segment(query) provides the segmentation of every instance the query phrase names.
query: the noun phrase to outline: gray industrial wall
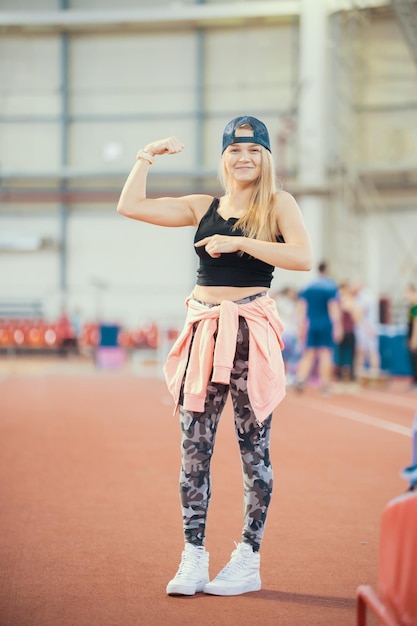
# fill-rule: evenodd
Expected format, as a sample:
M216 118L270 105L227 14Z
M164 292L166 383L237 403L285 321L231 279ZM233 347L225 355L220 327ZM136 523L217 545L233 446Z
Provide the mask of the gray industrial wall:
M149 175L150 193L168 195L202 191L215 194L220 192L216 177L222 129L233 116L246 113L260 117L269 126L278 173L303 208L303 199L311 194L299 181L299 145L298 107L301 99L308 104L309 82L302 79L300 68L302 2L117 2L77 0L68 3L51 0L0 0L0 301L40 299L46 316L55 317L64 303L70 310L79 308L85 318L117 321L130 326L144 320L180 317L195 276L196 260L192 247L193 229L163 229L131 221L116 214L117 196L139 148L151 140L177 134L187 147L179 156L158 158ZM378 294L386 293L400 303L406 283L416 277L417 221L417 64L391 3L365 1L360 11L350 2L329 2L326 39L316 44L324 48L326 85L324 117L326 175L324 188L313 191L323 208L315 258L328 258L337 279L360 275ZM276 270L273 289L286 284L300 285L312 276ZM273 5L278 9L272 16L248 16L248 6L258 5L260 13ZM192 10L200 11L200 20L193 18ZM221 9L230 11L222 18Z

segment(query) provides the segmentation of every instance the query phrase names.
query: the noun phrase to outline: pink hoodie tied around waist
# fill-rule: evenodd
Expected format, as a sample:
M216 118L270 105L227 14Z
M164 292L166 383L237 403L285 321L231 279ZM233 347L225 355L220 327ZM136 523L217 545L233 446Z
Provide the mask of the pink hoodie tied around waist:
M283 345L282 338L283 325L278 315L275 302L268 294L243 304L227 301L212 307L207 307L191 297L186 300L187 313L184 327L168 354L164 369L167 385L175 403L174 414L178 408L181 386L185 374L183 398L183 409L198 412L204 412L207 387L210 380L214 383L229 384L236 348L239 320L239 316L244 317L248 325L249 333L248 378L248 396L258 422L262 423L285 396L286 390L286 381L282 353ZM193 325L199 321L193 341L191 346ZM217 330L217 337L215 341L214 335Z

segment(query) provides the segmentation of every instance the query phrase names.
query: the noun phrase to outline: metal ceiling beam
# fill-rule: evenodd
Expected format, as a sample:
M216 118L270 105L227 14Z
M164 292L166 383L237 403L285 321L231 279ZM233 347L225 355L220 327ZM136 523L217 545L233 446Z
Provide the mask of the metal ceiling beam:
M139 30L143 31L170 30L181 28L206 28L224 26L236 26L256 23L264 25L294 18L300 16L301 6L300 0L263 0L255 2L236 2L205 4L207 3L186 4L176 3L166 7L140 8L136 9L124 8L108 10L78 10L74 9L51 11L0 11L0 33L15 33L76 31L83 30ZM368 9L389 5L390 0L327 0L328 12L348 11L354 8Z
M243 21L264 23L279 18L287 18L299 14L299 0L265 0L257 2L237 2L222 4L201 4L187 5L177 4L163 8L159 7L134 9L42 11L28 11L10 12L4 11L0 13L0 32L33 31L51 31L93 29L109 29L114 30L130 28L150 31L156 29L174 29L180 27L196 28L223 25L238 25Z

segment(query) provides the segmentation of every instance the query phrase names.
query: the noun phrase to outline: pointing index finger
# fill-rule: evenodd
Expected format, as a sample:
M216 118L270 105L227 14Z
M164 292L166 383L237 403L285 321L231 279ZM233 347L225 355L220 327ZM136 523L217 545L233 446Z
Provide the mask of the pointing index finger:
M196 248L197 247L200 247L207 244L210 239L210 237L206 237L201 240L200 240L194 244Z

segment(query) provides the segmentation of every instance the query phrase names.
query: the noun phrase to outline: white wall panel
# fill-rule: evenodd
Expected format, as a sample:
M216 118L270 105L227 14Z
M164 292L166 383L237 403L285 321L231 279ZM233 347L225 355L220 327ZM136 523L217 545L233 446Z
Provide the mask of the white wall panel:
M194 228L171 229L153 226L125 218L112 211L95 213L87 209L79 209L69 212L68 221L67 258L68 262L68 289L65 299L69 312L79 309L85 320L115 321L130 326L148 321L180 319L184 313L184 300L189 294L195 281L197 260L193 245ZM55 319L59 314L64 298L60 288L60 258L58 249L29 252L0 252L0 299L41 299L44 305L46 318ZM0 221L0 232L22 236L48 237L56 241L60 236L60 224L58 212L47 215L2 215Z
M0 0L0 10L17 11L25 10L30 11L37 11L56 10L59 5L59 0Z
M185 120L171 119L168 114L165 119L158 121L136 121L121 123L74 123L71 128L70 143L70 164L78 170L93 171L109 169L108 170L126 171L126 176L133 165L138 149L144 146L151 141L174 135L179 137L185 144L186 148L181 154L168 156L158 157L153 167L155 171L162 172L190 171L195 163L195 133L193 119ZM121 152L115 161L105 159L106 146L110 142L120 147Z
M411 211L403 211L399 210L394 213L381 214L375 218L377 225L376 231L369 232L369 236L377 240L380 252L379 277L379 291L393 297L403 297L405 288L409 282L415 282L417 274L417 240L416 213Z
M126 114L165 113L169 114L176 111L184 113L193 111L195 104L194 98L195 64L195 38L193 33L181 33L153 35L75 36L71 41L71 109L73 114L97 114L110 113L114 115Z
M297 65L295 41L296 35L293 25L284 25L270 28L250 28L231 30L210 31L206 37L206 105L208 110L215 114L207 119L204 137L205 158L207 163L212 163L212 154L220 155L222 134L225 124L235 116L249 114L260 118L265 122L269 130L272 150L278 167L282 162L286 170L294 168L293 138L289 137L288 145L284 148L279 142L279 136L283 129L283 117L295 103L297 86Z
M206 106L212 111L264 109L287 110L293 103L296 80L296 69L294 29L291 25L282 27L260 28L227 29L210 32L206 39L206 85L207 93Z
M373 111L361 113L358 118L358 163L362 166L375 167L380 166L384 167L391 166L395 169L402 167L414 167L417 162L417 107L415 110L383 111Z
M116 213L98 216L76 213L71 216L69 224L69 285L73 298L84 297L86 314L95 313L92 308L96 294L100 301L100 314L103 319L123 321L129 325L139 321L168 318L183 315L183 302L194 284L197 259L193 246L194 229L188 228L169 229L140 223L121 216ZM103 289L93 286L98 282L103 284Z
M58 116L60 111L60 84L59 41L56 37L13 37L0 39L0 119L4 116L4 121L0 125L0 146L1 164L3 171L18 171L23 170L35 172L55 171L59 168L60 156ZM45 121L49 116L52 121ZM21 115L23 120L19 121Z
M57 239L58 233L58 213L50 209L47 214L42 215L37 211L31 211L24 214L0 214L0 233L10 232L23 235ZM9 205L11 211L13 211L14 205Z
M14 298L18 297L38 299L46 298L57 289L59 278L59 266L57 250L47 250L32 252L0 252L0 298ZM55 216L48 215L42 216L37 214L16 217L10 216L0 216L0 231L2 235L8 234L20 237L35 236L41 238L50 238L55 240L59 239L59 223Z
M0 298L11 299L19 298L47 301L49 295L55 292L58 280L58 273L59 269L56 260L56 253L52 251L44 251L36 253L1 253L0 258Z
M41 37L6 37L0 38L0 115L27 115L34 116L57 115L60 111L60 64L59 57L60 53L59 38L55 36Z
M366 34L361 43L361 55L362 63L357 76L359 89L355 96L359 106L357 144L359 163L371 167L384 166L413 166L417 161L417 76L415 64L412 60L410 51L396 20L372 20L368 25Z
M58 172L60 165L60 137L57 126L51 123L9 123L0 125L0 153L2 170L17 172L22 171L28 171L34 174L46 172Z
M361 86L361 103L372 105L389 105L406 102L408 98L415 103L417 94L417 81L415 65L409 48L402 32L395 19L374 20L368 25L367 36L361 41L361 51L360 55L363 62L358 78L362 79Z

